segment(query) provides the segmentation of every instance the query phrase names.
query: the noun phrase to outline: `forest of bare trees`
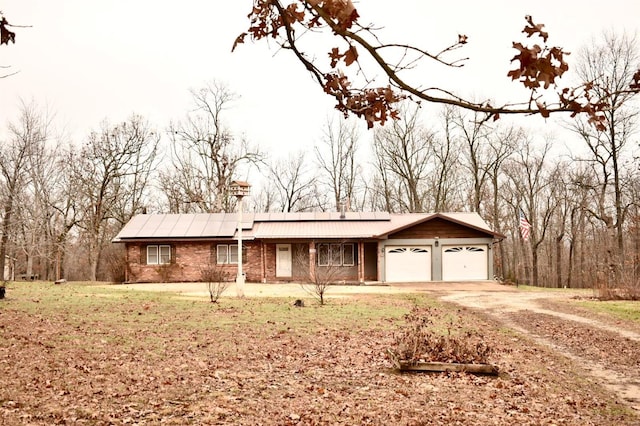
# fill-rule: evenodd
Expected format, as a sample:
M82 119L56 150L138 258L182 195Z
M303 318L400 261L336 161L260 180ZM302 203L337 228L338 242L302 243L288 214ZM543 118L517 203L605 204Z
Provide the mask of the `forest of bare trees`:
M71 141L54 132L55 117L35 102L25 102L0 131L0 191L1 209L0 268L18 277L79 280L122 280L124 270L122 249L109 241L133 215L145 212L180 213L234 211L233 198L225 194L231 179L249 180L254 188L247 209L258 212L333 211L343 208L359 211L420 212L476 211L497 231L508 237L494 249L497 274L511 281L550 287L613 287L622 282L636 285L640 271L640 181L638 177L638 101L630 94L620 94L606 113L607 132L599 132L582 118L562 117L562 132L552 132L545 126L527 127L527 122L480 120L473 111L447 106L434 113L408 102L399 109L399 118L367 131L354 121L335 118L299 137L314 142L313 150L306 152L297 147L282 147L280 156L270 155L244 138L241 129L229 128L224 118L236 98L231 88L217 81L191 91L194 107L172 123L151 123L135 115L118 122L97 123L96 129L80 140ZM608 33L580 53L579 74L586 80L596 80L613 91L628 84L639 62L637 41L631 36ZM526 241L517 231L520 209L532 226Z

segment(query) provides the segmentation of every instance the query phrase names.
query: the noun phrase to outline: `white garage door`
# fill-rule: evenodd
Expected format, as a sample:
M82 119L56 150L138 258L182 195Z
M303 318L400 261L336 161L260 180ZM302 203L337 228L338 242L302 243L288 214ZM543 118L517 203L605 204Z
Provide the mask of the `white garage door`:
M386 281L391 282L418 282L431 280L431 254L430 247L426 246L402 246L400 247L386 247L385 256L385 269Z
M488 249L487 245L462 245L458 246L443 246L442 265L443 281L484 280L488 279Z

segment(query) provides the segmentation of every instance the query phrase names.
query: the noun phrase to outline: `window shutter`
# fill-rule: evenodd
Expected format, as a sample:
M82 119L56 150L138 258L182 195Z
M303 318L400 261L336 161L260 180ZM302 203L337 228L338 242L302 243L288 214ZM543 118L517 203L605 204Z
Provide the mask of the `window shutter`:
M140 255L140 259L139 264L142 265L146 265L147 263L147 246L143 245L140 245L139 247Z
M176 246L172 244L171 246L170 244L170 251L171 255L170 262L171 264L175 264L176 262Z
M211 265L215 265L217 262L216 248L216 244L211 244L210 249L210 255L209 264Z

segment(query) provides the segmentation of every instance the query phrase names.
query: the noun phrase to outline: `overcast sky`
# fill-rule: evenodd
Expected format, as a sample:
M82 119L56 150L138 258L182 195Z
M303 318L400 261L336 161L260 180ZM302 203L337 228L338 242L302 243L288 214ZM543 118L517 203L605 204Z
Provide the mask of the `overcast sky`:
M273 44L249 42L230 53L235 36L249 28L247 15L253 5L251 0L180 0L4 0L0 7L10 23L33 27L15 29L17 44L0 47L0 65L10 65L16 75L0 80L3 95L0 105L0 116L4 121L16 115L20 98L48 106L57 116L57 123L77 140L97 127L104 118L116 123L135 113L142 115L158 128L164 129L170 120L180 119L190 107L189 88L199 87L213 79L222 81L241 96L227 117L235 132L244 134L253 142L279 155L313 145L318 139L327 116L333 113L333 104L289 52L278 52ZM527 13L545 25L551 36L550 43L574 52L605 30L636 32L640 21L640 0L611 0L596 4L581 0L495 1L452 1L436 2L424 0L364 1L356 3L363 23L371 22L384 27L385 41L410 42L431 50L437 50L456 40L459 33L469 36L469 43L461 55L471 57L464 69L455 71L435 68L424 71L424 86L433 84L431 79L463 94L507 100L519 89L505 77L513 56L512 41L522 40L520 33ZM327 52L319 51L316 56L324 58Z

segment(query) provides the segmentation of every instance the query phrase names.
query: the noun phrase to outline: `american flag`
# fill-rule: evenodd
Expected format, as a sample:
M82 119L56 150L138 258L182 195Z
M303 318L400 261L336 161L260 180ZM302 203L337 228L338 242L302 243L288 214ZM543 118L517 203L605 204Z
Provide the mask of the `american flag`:
M522 209L520 207L519 212L519 227L521 235L524 241L528 241L530 233L531 227L531 225L527 219Z

